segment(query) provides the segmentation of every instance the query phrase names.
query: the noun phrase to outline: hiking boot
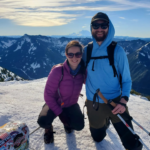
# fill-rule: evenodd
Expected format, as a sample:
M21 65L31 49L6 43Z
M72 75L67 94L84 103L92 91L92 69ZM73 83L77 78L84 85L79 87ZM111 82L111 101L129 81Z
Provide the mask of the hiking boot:
M70 133L74 130L73 129L69 127L65 126L64 125L65 132L69 134Z
M53 126L50 127L52 128L46 129L45 128L44 140L45 144L53 143L54 141L54 135L52 135L56 132L53 132Z

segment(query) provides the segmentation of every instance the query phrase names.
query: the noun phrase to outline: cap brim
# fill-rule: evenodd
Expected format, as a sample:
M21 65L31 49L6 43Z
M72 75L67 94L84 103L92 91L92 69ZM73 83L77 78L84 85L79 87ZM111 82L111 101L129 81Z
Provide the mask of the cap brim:
M108 22L109 22L109 21L103 18L97 18L91 21L94 22L98 20L102 20Z

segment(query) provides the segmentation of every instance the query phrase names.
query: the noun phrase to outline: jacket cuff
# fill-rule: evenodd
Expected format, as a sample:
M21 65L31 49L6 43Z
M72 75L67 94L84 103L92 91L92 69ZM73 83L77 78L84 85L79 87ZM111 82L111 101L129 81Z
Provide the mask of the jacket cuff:
M124 98L128 103L129 98L127 96L123 96L120 98Z

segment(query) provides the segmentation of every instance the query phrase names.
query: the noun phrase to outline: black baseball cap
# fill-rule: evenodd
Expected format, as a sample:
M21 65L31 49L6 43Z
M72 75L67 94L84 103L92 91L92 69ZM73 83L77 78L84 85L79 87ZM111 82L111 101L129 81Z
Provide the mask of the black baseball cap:
M93 22L99 20L103 20L109 22L109 18L108 17L105 13L99 12L98 13L94 15L91 21L92 24Z

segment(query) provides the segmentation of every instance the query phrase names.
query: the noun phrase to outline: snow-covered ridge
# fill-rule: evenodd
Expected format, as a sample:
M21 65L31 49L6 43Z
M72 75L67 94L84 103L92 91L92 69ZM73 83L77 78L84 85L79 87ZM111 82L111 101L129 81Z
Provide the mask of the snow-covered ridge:
M33 69L40 68L40 63L39 65L36 61L36 63L32 63L31 66Z
M4 68L0 67L0 82L10 81L14 80L17 81L24 80L24 79L18 76L12 72L11 72Z
M51 42L51 39L49 37L48 39L42 38L36 38L44 42L48 42L47 43Z
M17 40L8 40L7 42L5 41L1 41L0 47L4 48L5 49L11 46L16 43Z
M19 50L19 48L20 50L23 44L24 44L25 40L24 40L20 42L17 47L14 51L15 52Z

